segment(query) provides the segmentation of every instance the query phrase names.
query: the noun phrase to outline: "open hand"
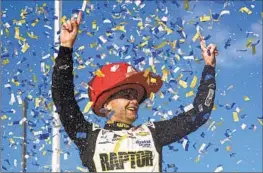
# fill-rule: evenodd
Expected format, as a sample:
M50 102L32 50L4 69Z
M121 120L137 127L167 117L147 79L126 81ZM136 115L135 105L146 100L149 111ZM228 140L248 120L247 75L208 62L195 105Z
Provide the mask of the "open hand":
M82 11L79 11L77 19L76 20L73 16L71 19L72 20L67 20L67 22L63 23L61 28L60 41L60 45L66 47L72 48L75 41L77 37L78 31L79 26L81 21L82 15Z
M218 55L218 51L216 45L214 44L209 44L206 48L206 44L204 39L203 36L200 35L200 44L202 52L202 55L206 65L209 65L215 67L216 63L216 58L214 57Z

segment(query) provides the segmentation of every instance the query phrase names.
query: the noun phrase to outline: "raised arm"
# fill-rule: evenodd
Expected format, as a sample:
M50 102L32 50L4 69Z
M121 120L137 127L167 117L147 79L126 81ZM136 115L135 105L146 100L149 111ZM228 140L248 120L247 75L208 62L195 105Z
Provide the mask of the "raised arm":
M201 37L200 41L202 52L203 57L206 65L205 66L202 73L202 77L198 89L196 96L193 103L185 108L185 111L177 116L173 117L172 119L158 122L154 122L154 128L156 140L158 141L161 146L169 144L176 141L189 134L195 131L207 121L210 116L214 104L215 92L216 88L215 73L215 63L216 65L215 57L218 53L215 45L211 44L206 48L204 40Z
M72 24L70 29L67 25L68 23L63 25L60 39L61 43L58 56L55 61L55 65L53 69L52 80L52 97L56 107L62 124L65 130L71 139L78 145L81 139L82 138L78 138L78 134L86 133L91 126L89 122L85 120L83 115L75 99L74 94L73 70L73 65L72 54L73 50L72 47L76 37L78 24L72 17L71 22Z

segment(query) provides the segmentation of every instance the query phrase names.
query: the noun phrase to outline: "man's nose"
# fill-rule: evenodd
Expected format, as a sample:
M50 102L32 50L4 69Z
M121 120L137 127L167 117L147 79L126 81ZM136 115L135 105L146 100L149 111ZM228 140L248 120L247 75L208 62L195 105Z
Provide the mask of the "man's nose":
M137 99L133 98L130 100L130 104L131 103L135 105L138 106L138 102Z

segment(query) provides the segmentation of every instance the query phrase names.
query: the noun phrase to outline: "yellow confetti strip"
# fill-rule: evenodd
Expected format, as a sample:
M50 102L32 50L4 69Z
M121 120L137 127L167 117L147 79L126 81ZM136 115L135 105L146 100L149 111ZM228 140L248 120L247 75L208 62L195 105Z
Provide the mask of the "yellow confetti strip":
M150 82L152 83L156 83L156 78L150 78Z
M45 150L44 152L43 150L42 155L45 156L47 152Z
M51 68L51 66L47 64L45 64L46 71L45 74L48 74L50 72Z
M255 45L252 45L252 55L255 55L256 53L256 49Z
M124 25L117 25L116 27L111 30L116 31L121 31L126 33L126 29L125 29Z
M91 107L93 103L94 102L89 101L86 105L83 112L86 113L88 112Z
M5 65L9 63L9 59L6 59L2 60L2 65Z
M263 120L259 119L258 118L259 123L263 126Z
M90 48L95 48L97 46L97 42L92 43L90 44Z
M13 138L9 138L9 142L12 144L16 143L15 142Z
M233 116L234 122L238 122L239 120L238 113L237 112L233 112Z
M188 0L184 0L184 8L185 10L189 10L189 1Z
M15 38L22 41L25 41L26 39L20 36L20 32L19 27L15 27Z
M14 18L13 23L15 23L15 24L20 26L26 22L24 19L16 21Z
M192 91L190 91L186 93L186 97L189 97L194 95L194 92Z
M179 43L184 43L185 41L185 39L179 39Z
M175 56L178 61L180 60L180 57L177 53Z
M154 49L158 49L162 48L167 45L167 41L163 41L163 42L159 44L154 46Z
M97 23L95 19L93 22L92 20L92 29L96 29L97 27Z
M152 68L153 73L156 73L156 70L155 65L151 65L151 70Z
M261 17L263 20L263 12L261 12Z
M30 46L29 45L28 43L24 42L23 46L22 44L22 48L21 52L24 53L28 50Z
M193 43L194 42L200 37L200 33L198 31L192 39Z
M35 108L38 108L40 104L41 100L39 98L35 98Z
M206 22L211 20L211 16L200 16L200 21L202 22Z
M31 33L27 32L27 34L30 38L34 39L38 39L38 36L34 35L31 31Z
M7 119L7 115L2 115L4 116L1 116L2 121L3 120Z
M164 98L164 95L161 91L159 94L160 98Z
M250 15L252 12L251 10L246 7L242 7L242 9L241 7L239 11L243 13L245 12Z
M167 81L169 72L168 70L164 68L162 71L163 74L162 79L163 81Z
M193 88L196 86L197 80L197 76L194 76L192 81L191 82L190 87Z
M86 66L84 65L80 65L76 68L79 70L86 68Z
M37 78L36 74L33 74L33 82L36 83L37 83Z
M150 72L150 69L148 67L144 72L143 76L145 77L149 77L148 76Z
M46 143L50 145L52 142L50 137L49 136L46 140L45 139Z
M27 13L25 9L21 9L21 11L20 15L22 19L25 19L27 17L25 16Z
M33 97L32 95L28 95L27 97L30 101Z
M247 101L251 100L250 99L248 96L244 96L244 100Z
M138 26L140 30L144 29L143 22L141 21L139 22L138 22L137 26Z
M183 76L183 74L180 74L176 80L179 81Z
M76 50L80 51L85 49L85 46L81 46Z
M214 105L212 110L215 111L217 107L215 106L217 105Z
M62 24L66 22L67 21L67 17L66 16L62 16L64 17L61 17L60 22Z
M126 135L125 135L121 137L117 142L115 146L114 151L115 153L119 151L120 146L121 142L127 138L129 137Z
M143 42L138 45L139 48L141 48L147 45L148 45L148 40L147 40Z
M47 107L50 112L54 111L53 110L53 103L48 103Z
M173 50L175 50L177 42L177 40L176 40L172 42L171 41L170 46L171 46Z
M247 48L251 47L252 41L253 40L249 38L247 41L246 46Z
M230 146L226 146L226 149L229 153L232 149L232 147Z
M195 163L201 162L200 161L200 156L197 156L195 159Z
M168 36L170 34L174 31L170 29L170 27L169 29L167 25L162 22L164 21L161 21L157 16L155 19L159 25L161 25L167 33Z
M181 80L179 80L179 85L183 87L183 88L187 88L187 83L185 81Z
M15 86L19 86L21 84L17 81L16 81L12 78L11 82L15 84Z
M99 77L105 77L105 76L100 69L99 69L95 71L95 75Z
M8 28L5 28L5 32L7 36L10 36L10 32L9 32Z
M36 25L39 21L38 17L37 19L34 20L31 24L31 26L35 27Z
M151 92L150 95L149 99L150 97L150 100L153 100L155 95L155 93Z

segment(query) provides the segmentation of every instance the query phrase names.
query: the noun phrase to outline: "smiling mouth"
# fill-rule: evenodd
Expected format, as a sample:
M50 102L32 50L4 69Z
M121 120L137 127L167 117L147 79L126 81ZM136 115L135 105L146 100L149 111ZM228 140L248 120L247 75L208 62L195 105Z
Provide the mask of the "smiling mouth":
M130 111L136 112L135 111L138 109L136 107L127 107L126 109Z

